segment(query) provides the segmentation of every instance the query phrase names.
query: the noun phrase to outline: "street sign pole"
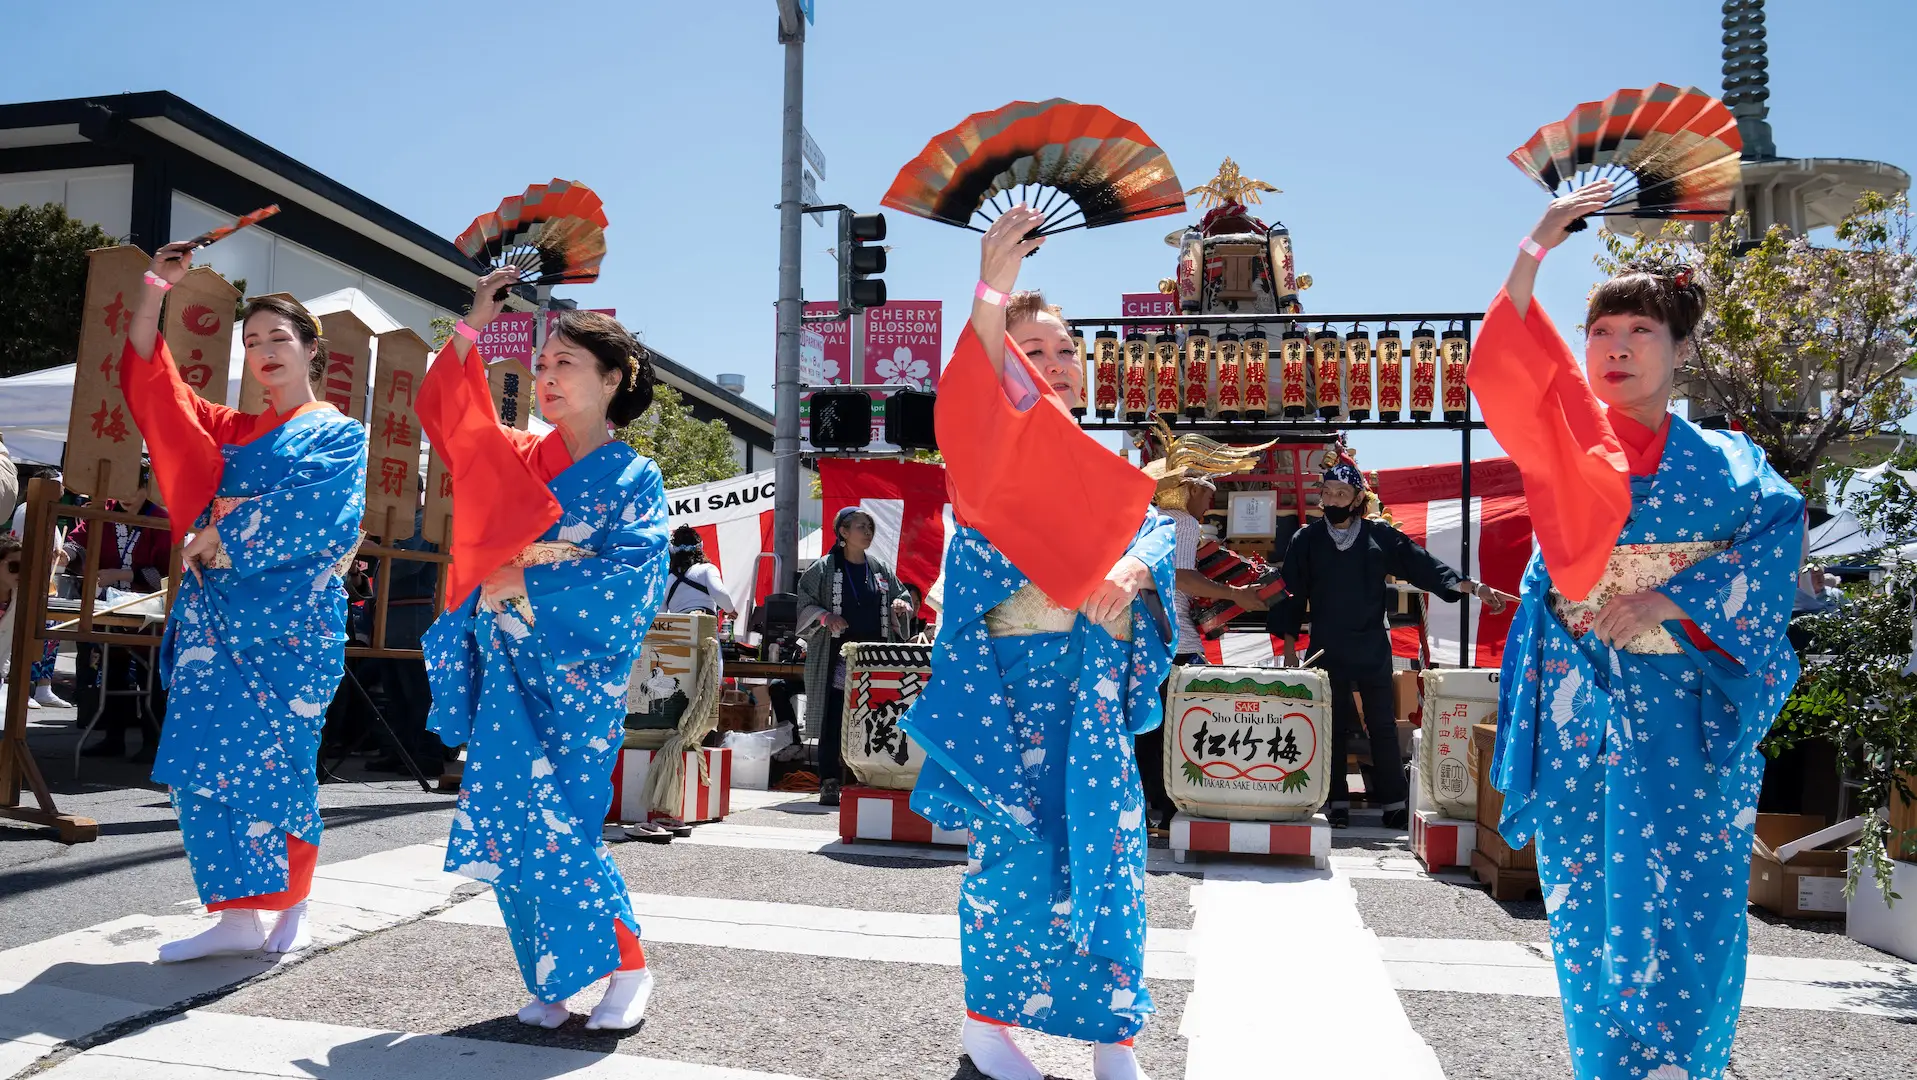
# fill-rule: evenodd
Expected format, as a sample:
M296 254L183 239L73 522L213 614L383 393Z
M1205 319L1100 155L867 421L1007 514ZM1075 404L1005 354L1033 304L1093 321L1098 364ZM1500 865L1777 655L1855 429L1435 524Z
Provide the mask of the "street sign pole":
M802 123L804 16L799 0L779 0L779 39L784 45L784 77L776 360L775 373L775 480L773 550L776 556L776 592L791 592L794 586L797 558L801 476L799 456L800 362L802 311L801 286Z

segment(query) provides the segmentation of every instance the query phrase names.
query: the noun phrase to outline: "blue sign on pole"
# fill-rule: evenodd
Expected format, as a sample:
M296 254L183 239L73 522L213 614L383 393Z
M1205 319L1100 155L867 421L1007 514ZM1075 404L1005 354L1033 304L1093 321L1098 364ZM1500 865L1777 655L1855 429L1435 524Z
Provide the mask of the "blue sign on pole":
M799 7L809 25L815 24L815 19L814 15L816 0L798 0Z

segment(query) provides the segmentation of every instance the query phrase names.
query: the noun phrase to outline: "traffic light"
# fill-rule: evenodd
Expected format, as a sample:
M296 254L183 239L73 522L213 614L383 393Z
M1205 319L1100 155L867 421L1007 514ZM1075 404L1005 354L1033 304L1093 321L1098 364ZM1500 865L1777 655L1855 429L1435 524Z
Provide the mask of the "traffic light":
M884 428L886 441L898 446L903 450L937 450L934 419L935 393L911 389L895 391L884 403Z
M810 443L818 450L861 451L870 444L872 432L872 402L867 390L834 388L814 391L809 399Z
M839 239L836 251L839 262L839 305L842 312L851 312L884 305L886 301L885 282L870 276L883 273L886 268L886 253L882 248L864 246L871 242L882 241L887 234L884 214L858 214L842 208L839 217Z

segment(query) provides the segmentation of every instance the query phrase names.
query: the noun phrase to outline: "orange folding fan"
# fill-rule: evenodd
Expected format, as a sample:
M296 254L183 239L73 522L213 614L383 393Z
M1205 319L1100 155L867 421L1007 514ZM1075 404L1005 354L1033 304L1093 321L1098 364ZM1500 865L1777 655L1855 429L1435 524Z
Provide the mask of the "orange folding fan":
M1563 120L1542 127L1508 159L1550 193L1561 196L1604 178L1618 183L1615 194L1595 215L1656 219L1711 220L1728 213L1737 190L1743 144L1734 117L1722 102L1701 90L1660 83L1644 89L1618 91L1602 101L1581 103Z
M1047 215L1033 236L1182 212L1186 206L1183 190L1164 152L1138 126L1101 107L1051 99L1041 102L1015 101L997 110L971 115L957 126L933 138L918 155L901 169L881 203L903 212L979 231L1011 207L1024 202Z
M608 223L600 197L582 184L556 178L545 184L532 185L523 194L503 199L495 211L477 217L456 239L454 244L483 270L514 266L522 271L522 282L538 286L585 283L596 280L606 249L604 231Z

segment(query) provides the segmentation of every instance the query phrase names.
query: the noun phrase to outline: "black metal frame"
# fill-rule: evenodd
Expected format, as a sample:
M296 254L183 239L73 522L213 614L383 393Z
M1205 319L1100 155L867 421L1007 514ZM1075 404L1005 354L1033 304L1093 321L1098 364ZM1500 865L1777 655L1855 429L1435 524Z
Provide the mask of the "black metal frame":
M1168 421L1175 432L1195 432L1222 439L1256 443L1276 439L1284 443L1330 441L1347 431L1456 431L1461 445L1460 494L1465 521L1460 548L1461 570L1468 570L1471 553L1471 433L1487 427L1481 420L1335 420L1312 416L1293 418L1280 416L1251 420L1188 419L1181 416ZM1075 332L1138 327L1171 328L1175 331L1196 327L1262 326L1277 323L1300 325L1337 324L1380 326L1456 323L1462 327L1468 347L1474 341L1476 324L1483 321L1485 312L1413 313L1334 313L1163 315L1068 319L1065 324ZM1093 416L1076 418L1083 431L1127 432L1153 429L1156 417L1143 422ZM1470 667L1470 609L1467 601L1459 601L1461 667ZM1467 397L1467 418L1471 410Z

